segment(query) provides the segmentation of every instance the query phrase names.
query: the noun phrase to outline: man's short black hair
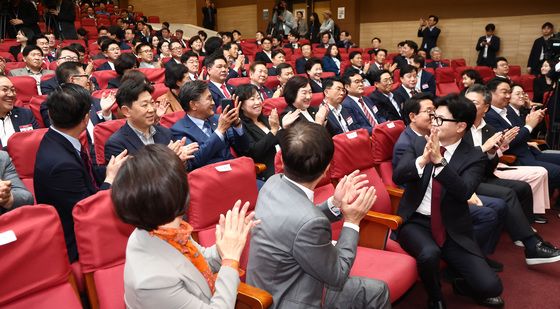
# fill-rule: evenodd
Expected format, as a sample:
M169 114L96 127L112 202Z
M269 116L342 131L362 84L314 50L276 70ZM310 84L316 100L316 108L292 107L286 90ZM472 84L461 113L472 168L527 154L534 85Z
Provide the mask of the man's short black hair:
M26 46L25 46L22 52L22 56L25 57L27 57L31 52L36 50L40 52L42 56L44 55L42 49L36 45L28 45Z
M434 104L437 109L440 106L447 106L453 118L454 119L460 122L465 122L466 126L465 133L469 130L473 124L476 118L476 113L477 113L475 105L468 99L458 94L449 94L449 95L436 99Z
M493 78L487 82L486 86L490 92L495 92L499 85L503 83L507 83L509 86L510 84L509 80L508 80L504 78L497 77Z
M218 51L219 51L223 43L223 40L219 37L210 37L205 41L204 46L207 56L211 56Z
M418 49L418 47L417 43L411 40L408 40L404 41L403 47L405 45L406 45L415 51L413 52L416 53L417 53Z
M549 28L553 29L554 27L552 23L550 22L545 22L542 26L542 28L540 29Z
M353 51L349 53L349 60L352 60L355 56L360 55L361 55L361 52L359 51Z
M402 67L400 71L400 75L401 79L404 75L411 73L414 73L416 75L418 73L418 69L415 67L411 65L406 65Z
M497 57L495 62L492 64L492 68L497 68L498 62L502 61L506 61L504 62L508 63L508 61L505 57L499 56L501 57Z
M313 57L312 56L305 64L305 68L306 72L310 71L314 65L319 64L320 64L322 65L322 61L320 59Z
M113 25L108 28L109 35L115 35L118 40L122 40L124 37L124 32L119 26Z
M91 106L91 97L89 92L84 88L78 85L70 83L64 83L47 97L46 104L51 122L55 128L66 129L72 129L79 125L89 113Z
M321 37L321 38L326 34L328 35L329 39L332 37L331 33L327 31L320 33L319 37Z
M31 39L29 43L31 45L37 45L37 41L40 39L44 39L48 41L49 41L47 37L43 34L35 34Z
M233 36L232 32L227 31L225 32L221 32L220 35L221 36L223 37L224 36L228 37L230 40L233 40Z
M262 65L266 67L266 63L262 61L255 61L250 65L249 69L250 73L254 73L255 71L256 66L258 65Z
M149 47L151 51L152 47L150 44L143 42L139 43L141 44L136 45L135 50L136 54L140 54L141 53L141 49L144 47Z
M341 78L337 76L333 76L335 77L331 77L327 78L322 82L323 90L324 91L328 89L332 88L335 82L339 82L339 83L343 84L343 82Z
M265 41L269 41L269 43L273 43L272 42L271 38L267 37L263 37L265 38L261 39L261 44L264 44Z
M379 52L384 52L386 56L388 53L389 52L385 49L381 48L376 50L373 52L373 53L376 57Z
M119 57L115 60L114 64L116 73L120 76L122 76L127 70L132 69L137 67L137 60L136 56L130 53L123 53L119 55Z
M208 68L212 67L218 59L219 60L223 60L227 65L227 61L223 54L217 54L210 57L205 57L204 62L205 66Z
M381 76L386 73L390 74L392 76L391 72L387 70L383 69L385 70L380 70L376 72L373 76L373 82L376 83L380 83L381 81Z
M77 50L72 46L67 46L60 48L56 51L56 55L57 59L60 58L62 51L69 51L75 54L79 58L80 55L78 50Z
M354 69L347 69L344 73L341 80L345 86L348 85L350 85L352 81L351 82L351 77L353 77L356 75L361 75L359 71Z
M110 45L117 45L120 49L119 43L115 40L111 39L107 39L102 41L100 48L101 46L101 51L104 52L108 51Z
M492 23L490 23L485 26L485 31L495 31L495 25Z
M370 41L373 42L374 40L378 40L381 44L381 39L377 37L375 37Z
M492 99L492 95L490 91L489 91L487 87L481 84L475 84L465 90L465 95L471 93L476 93L482 95L484 99L483 103L487 105L491 104Z
M292 29L289 34L297 39L301 38L300 37L300 35L298 31L294 29Z
M55 75L60 85L62 84L69 83L72 76L72 75L76 75L80 73L80 68L82 68L82 64L78 62L72 62L68 61L58 65L55 71Z
M282 55L286 56L286 52L282 49L274 49L276 50L272 50L271 55L272 58L276 57L278 54L282 54Z
M165 69L165 78L164 85L170 89L178 89L177 82L182 81L186 73L188 73L188 69L183 65L173 65Z
M238 33L236 34L241 35L241 32L237 30L234 30L231 32L233 36L234 33Z
M118 106L120 107L124 106L131 107L134 101L137 101L141 93L146 91L151 94L154 90L153 86L147 83L141 82L131 79L126 80L122 81L121 85L120 85L116 94L116 101Z
M413 62L419 64L419 69L420 69L424 68L425 64L425 59L424 57L419 55L415 55L413 58Z
M199 100L204 92L208 89L208 85L205 81L195 80L184 84L180 89L179 97L179 101L182 107L186 112L190 111L190 102L193 101Z
M117 216L124 222L143 230L150 231L157 229L161 225L171 222L177 217L183 215L188 208L189 187L183 164L177 155L165 145L157 144L151 144L144 147L133 156L124 162L113 182L111 196Z
M180 60L183 64L187 62L190 59L188 58L194 57L198 60L199 59L197 54L191 50L186 51L188 52L183 53Z
M436 24L439 22L439 17L435 15L429 15L428 19L429 18L433 18Z
M282 71L282 70L290 68L293 69L293 68L289 63L285 62L286 63L280 63L276 68L276 69L278 73L278 75L281 75Z
M296 182L301 183L307 183L312 182L321 177L331 161L334 153L334 144L330 135L324 127L318 124L306 121L298 121L288 128L279 132L279 143L282 150L282 159L284 166L284 172L287 177Z
M293 78L289 79L284 87L284 98L288 106L292 106L297 98L297 94L299 89L304 87L309 84L309 80L305 77L301 76L294 76Z
M420 111L421 106L420 103L425 100L432 100L433 102L434 98L431 93L422 93L422 92L414 95L403 103L403 114L405 122L407 125L411 123L409 115L411 113L418 115Z

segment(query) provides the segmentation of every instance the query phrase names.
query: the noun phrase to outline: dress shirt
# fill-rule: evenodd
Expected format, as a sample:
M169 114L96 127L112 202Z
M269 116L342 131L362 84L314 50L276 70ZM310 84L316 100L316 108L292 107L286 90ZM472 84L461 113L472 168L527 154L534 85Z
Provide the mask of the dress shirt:
M333 60L339 71L340 71L341 62L338 58L334 57L331 57Z
M140 61L139 68L156 68L154 64L154 62L150 63L142 61L141 63Z
M384 95L388 98L399 114L401 116L402 116L400 107L399 105L394 99L393 93L388 93L390 94L381 93Z
M9 137L15 133L15 131L13 125L11 121L11 116L9 112L4 118L0 118L0 120L2 123L2 127L0 127L0 137L1 143L4 147L8 145L8 141Z
M58 130L54 127L51 124L50 129L60 134L70 142L77 152L79 155L81 152L81 147L82 147L80 142L79 139L76 138Z
M310 122L314 122L315 120L313 118L306 109L301 111L301 115L302 115Z
M224 93L224 89L222 89L222 85L225 85L225 82L224 84L213 82L215 81L209 81L212 83L221 91L224 96L225 97L227 98L228 96L231 97L231 92L230 94L228 89L227 91L227 84L225 88L228 94ZM215 104L219 104L221 102L215 102Z
M503 109L496 107L493 105L491 105L491 108L500 115L501 118L505 120L508 124L512 126L512 124L507 117L507 108L503 108Z
M474 124L471 127L471 135L473 139L473 145L476 147L480 147L483 145L482 138L482 130L486 125L486 123L484 119L482 119L481 122L477 128ZM487 153L487 155L489 159L493 159L495 157L496 153L493 154Z
M349 131L348 126L345 119L342 117L341 113L342 109L342 105L340 104L336 107L334 107L331 105L327 103L326 103L328 107L335 117L340 125L344 133Z
M488 52L488 45L485 45L483 54L483 58L487 58ZM490 43L490 42L492 38L492 36L488 37L487 35L486 38L486 42L489 43Z
M148 135L146 135L141 131L137 129L128 121L127 122L128 124L135 133L137 135L144 145L150 145L155 143L154 138L155 133L156 135L156 130L154 126L150 126L149 130Z
M433 177L430 177L429 183L426 190L425 194L419 206L416 211L417 212L424 215L429 216L431 215L431 206L432 186L433 178L437 176L441 171L445 167L434 167L433 172ZM450 161L454 153L461 141L461 139L455 143L447 146L444 146L446 150L443 155L446 161ZM425 167L420 167L419 162L421 156L416 159L416 167L420 178L422 177Z
M191 116L192 115L187 115L195 124L202 131L209 136L211 133L215 133L220 139L223 143L225 139L224 136L221 132L215 130L213 131L208 132L208 129L204 127L204 124L206 120L199 119ZM244 133L242 125L238 126L240 127L232 127L239 136L243 135Z
M111 68L111 70L115 70L115 66L113 62L109 61L107 62Z

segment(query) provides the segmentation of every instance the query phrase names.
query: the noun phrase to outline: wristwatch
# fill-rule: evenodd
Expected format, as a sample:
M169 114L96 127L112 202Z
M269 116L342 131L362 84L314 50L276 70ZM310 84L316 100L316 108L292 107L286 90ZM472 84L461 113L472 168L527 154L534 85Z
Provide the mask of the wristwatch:
M433 165L435 166L433 167L445 167L448 163L445 158L442 158L441 162Z

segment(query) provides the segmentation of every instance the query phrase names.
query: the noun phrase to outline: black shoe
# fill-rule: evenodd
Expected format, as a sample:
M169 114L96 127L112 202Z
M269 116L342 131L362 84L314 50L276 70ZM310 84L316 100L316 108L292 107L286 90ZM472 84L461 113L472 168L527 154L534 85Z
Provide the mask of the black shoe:
M428 301L428 309L446 309L446 307L445 303L441 300L437 301Z
M496 272L502 272L503 270L504 265L501 263L497 261L486 257L485 260L490 267Z
M533 217L533 222L539 224L544 224L548 223L548 219L543 215L541 215L535 214Z
M466 296L473 298L477 303L483 306L490 307L503 307L504 303L503 299L499 296L481 299L474 296L471 289L466 282L466 280L461 278L462 279L456 279L453 283L453 289L454 293L459 295Z
M555 247L551 244L543 241L539 241L533 251L534 252L530 252L525 248L526 263L529 265L534 265L547 263L551 263L555 262L560 261L560 250Z
M496 296L498 297L492 297L484 299L477 300L478 304L479 304L486 307L503 307L504 305L504 301L502 297L500 296Z

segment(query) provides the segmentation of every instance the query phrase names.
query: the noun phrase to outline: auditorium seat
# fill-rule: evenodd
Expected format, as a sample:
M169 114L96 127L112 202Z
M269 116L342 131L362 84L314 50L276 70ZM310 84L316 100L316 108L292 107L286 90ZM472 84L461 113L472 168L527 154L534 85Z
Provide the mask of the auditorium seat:
M148 23L158 23L159 25L160 21L160 20L159 16L149 16L147 17Z
M164 83L155 83L152 85L154 88L154 90L151 95L154 100L155 100L169 91L169 88L166 87Z
M455 73L453 68L447 67L437 68L435 73L436 79L436 96L444 96L448 94L455 93L459 93L460 91L455 80Z
M45 128L45 125L42 118L40 111L41 104L46 100L47 96L45 95L40 95L42 96L37 95L32 97L29 102L29 107L31 110L37 122L41 128Z
M4 281L0 286L0 307L6 309L35 308L82 308L74 277L72 275L63 232L59 217L54 207L46 205L37 205L20 207L0 216L0 232L3 238L0 248L0 255L2 259L2 267L0 267L0 277Z
M0 51L0 57L4 58L7 62L15 62L16 60L11 53L3 51Z
M376 165L375 166L384 184L389 187L397 188L398 186L392 181L393 171L392 164L393 152L393 148L399 137L406 127L403 121L400 120L396 121L388 121L375 126L372 132L373 152L373 159ZM393 212L394 215L396 207L393 207Z
M96 71L92 73L92 78L95 78L100 89L106 89L108 85L109 80L110 80L117 77L117 75L116 71L112 70L105 70L101 71ZM108 62L105 59L104 62ZM94 64L96 60L94 60Z
M280 83L277 77L278 76L269 76L266 81L265 84L266 87L275 91L277 87L278 87Z
M494 72L493 72L492 68L485 66L476 66L474 69L479 72L485 83L487 82L495 76Z
M248 77L238 77L236 78L232 78L228 79L227 84L232 85L230 86L238 87L243 84L250 84L250 78Z
M25 107L27 106L32 97L39 95L37 87L37 81L33 77L29 76L9 76L8 78L10 79L16 89L17 95L17 99L22 101Z
M533 88L535 76L531 74L524 74L520 76L520 83L524 90L529 96L530 100L531 99L533 98L534 90Z
M461 58L456 58L458 59L451 59L451 67L455 69L455 68L460 67L464 67L466 66L466 62L465 59Z
M269 116L272 109L276 108L279 115L282 113L287 106L287 104L284 98L282 97L278 97L280 98L272 98L266 99L263 101L262 108L262 112L265 116Z
M508 74L509 76L512 80L516 78L520 78L521 76L521 66L517 65L509 65L509 72Z
M116 119L118 120L113 120L102 122L96 125L93 132L94 138L94 145L97 165L104 165L108 162L105 161L105 145L107 141L113 133L120 129L125 123L127 119Z
M153 83L164 83L165 77L165 69L163 68L138 68L137 70L145 74L149 81Z
M368 96L368 98L370 94L376 90L375 86L367 86L369 87L364 87L364 96Z
M311 98L310 105L310 106L317 107L323 103L324 95L324 93L313 93Z
M184 117L186 113L183 111L176 111L178 112L169 113L162 116L159 122L159 124L167 128L171 128L177 121Z

